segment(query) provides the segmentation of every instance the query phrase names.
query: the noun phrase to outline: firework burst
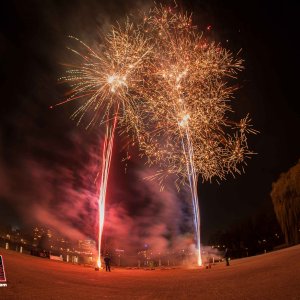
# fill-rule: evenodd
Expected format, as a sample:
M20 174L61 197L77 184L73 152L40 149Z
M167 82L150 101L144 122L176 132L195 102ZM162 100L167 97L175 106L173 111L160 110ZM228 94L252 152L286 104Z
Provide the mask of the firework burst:
M119 25L115 27L105 36L100 38L101 43L98 43L93 49L78 39L71 36L70 38L76 40L82 51L68 48L79 57L80 63L75 66L71 66L66 72L66 76L60 78L61 81L69 83L72 88L70 95L66 100L56 105L60 105L80 98L83 102L73 115L80 123L85 114L90 113L88 127L96 123L105 123L111 119L112 114L116 111L116 107L120 106L121 113L120 117L131 113L135 106L133 94L136 88L142 80L143 62L150 50L146 39L138 32L133 24L127 21L124 26Z
M62 102L56 105L60 105L77 99L81 99L82 103L72 116L75 119L80 123L85 115L89 113L89 121L87 127L97 124L105 124L106 128L106 132L102 149L102 165L100 177L98 206L99 217L98 256L97 267L101 268L101 242L103 230L105 214L105 204L108 179L113 147L116 126L120 122L125 125L129 120L131 123L131 127L138 127L134 125L136 118L134 118L136 106L136 89L142 82L143 63L151 49L147 44L147 41L128 19L124 26L113 27L110 33L103 37L100 44L93 48L93 49L75 37L70 37L77 41L80 46L81 50L68 48L79 57L80 62L77 66L72 66L66 71L66 75L59 80L69 83L72 88L69 98Z
M228 114L231 110L229 103L235 88L229 84L231 80L235 79L237 72L242 69L242 60L234 57L231 52L212 42L207 41L192 24L191 16L179 13L170 8L157 6L144 16L143 23L140 29L149 39L154 46L150 58L144 68L144 82L139 87L145 101L141 102L141 115L139 119L143 121L139 129L138 136L139 144L142 151L148 159L149 164L159 165L160 169L153 177L158 179L162 184L165 178L171 174L177 175L176 187L187 182L191 190L194 213L194 221L198 250L198 264L201 265L200 236L200 220L199 205L197 193L197 180L200 175L205 181L214 178L224 179L227 174L239 173L243 166L244 160L253 153L248 149L246 134L256 130L251 129L250 120L248 116L238 122L228 120ZM147 117L142 118L146 111Z
M60 79L73 86L70 97L57 105L81 98L83 103L72 116L80 123L85 114L91 113L87 127L98 122L107 126L103 155L101 182L99 201L99 261L104 218L105 193L116 125L121 123L125 132L132 131L137 138L141 150L150 165L154 164L159 166L159 171L153 177L158 178L162 185L166 176L173 174L177 175L176 186L188 183L191 191L194 214L194 221L198 252L198 264L202 265L200 245L200 217L197 190L197 180L200 175L203 180L224 179L227 174L239 173L246 158L252 154L247 145L247 133L255 133L250 124L248 115L239 122L229 121L228 114L231 110L229 102L235 89L230 83L242 68L242 60L235 58L231 52L204 38L192 24L191 16L177 12L172 9L157 6L144 16L142 21L136 25L127 21L124 27L120 26L115 27L102 39L102 43L92 49L80 40L73 38L82 46L82 51L71 49L80 59L81 63L68 69L66 75Z

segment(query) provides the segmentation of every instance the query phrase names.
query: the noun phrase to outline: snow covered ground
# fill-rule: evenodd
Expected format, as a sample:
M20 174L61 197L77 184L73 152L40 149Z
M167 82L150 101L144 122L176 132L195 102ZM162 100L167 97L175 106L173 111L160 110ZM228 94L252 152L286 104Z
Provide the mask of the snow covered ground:
M91 268L25 255L0 248L0 252L3 256L7 280L7 287L0 287L0 300L53 299L73 300L82 299L170 299L174 300L181 299L221 300L234 299L244 300L253 299L269 299L300 300L300 245L289 248L257 256L231 261L231 265L227 267L222 263L215 265L210 269L202 268L198 269L130 270L113 268L112 272L96 271Z

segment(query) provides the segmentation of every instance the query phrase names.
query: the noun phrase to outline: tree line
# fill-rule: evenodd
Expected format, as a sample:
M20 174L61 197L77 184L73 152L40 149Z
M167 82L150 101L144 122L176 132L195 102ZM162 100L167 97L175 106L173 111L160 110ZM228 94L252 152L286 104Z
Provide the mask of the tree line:
M210 245L223 245L232 249L233 257L241 257L254 255L270 251L277 248L294 245L300 243L300 159L297 164L284 173L280 174L279 178L273 183L270 195L272 203L263 207L255 214L245 219L237 221L228 228L224 230L220 230L211 235L208 241Z

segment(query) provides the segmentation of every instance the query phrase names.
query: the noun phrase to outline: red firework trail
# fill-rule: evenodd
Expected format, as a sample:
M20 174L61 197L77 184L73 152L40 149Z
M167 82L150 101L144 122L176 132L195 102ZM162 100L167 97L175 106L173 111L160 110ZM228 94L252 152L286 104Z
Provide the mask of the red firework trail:
M101 244L104 224L105 214L105 205L107 186L108 179L113 148L115 131L117 122L117 113L116 113L112 124L107 123L106 128L106 132L103 146L102 159L101 175L99 195L98 202L99 226L98 235L98 253L97 266L101 269Z

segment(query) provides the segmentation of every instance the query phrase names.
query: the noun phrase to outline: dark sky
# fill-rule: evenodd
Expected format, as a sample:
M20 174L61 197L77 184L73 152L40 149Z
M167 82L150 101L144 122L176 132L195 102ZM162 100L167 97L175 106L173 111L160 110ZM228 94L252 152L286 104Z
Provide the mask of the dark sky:
M67 215L73 219L67 225L74 226L86 235L93 223L95 208L84 201L95 191L91 187L98 161L95 154L101 134L98 127L87 131L83 126L78 126L69 118L77 104L69 104L50 111L49 106L64 99L67 87L57 83L66 63L71 62L70 53L65 49L69 42L67 35L73 35L91 44L99 28L105 28L134 9L147 7L150 2L122 1L53 1L7 1L1 8L0 54L1 58L0 178L0 222L22 224L27 221L41 221L51 211L56 217L55 227L60 225L59 221L66 215L62 212L67 207L74 208L78 204L83 213ZM300 113L297 107L298 93L299 48L297 41L299 34L296 24L298 7L291 1L195 1L178 1L180 7L193 12L194 20L201 31L211 24L210 36L235 53L242 48L241 56L245 61L245 69L240 75L238 82L240 87L233 105L237 118L250 113L254 126L261 134L249 138L249 146L258 154L248 161L246 173L218 184L199 183L199 191L202 231L205 237L215 230L225 228L234 221L254 214L263 207L271 207L270 193L272 182L277 179L280 173L288 170L300 158L299 129ZM111 177L114 186L109 187L109 196L126 202L125 211L133 220L138 216L160 215L149 198L134 187L141 184L137 175L145 171L136 158L130 164L126 175L121 160L125 153L122 149L126 138L118 138L116 145Z

